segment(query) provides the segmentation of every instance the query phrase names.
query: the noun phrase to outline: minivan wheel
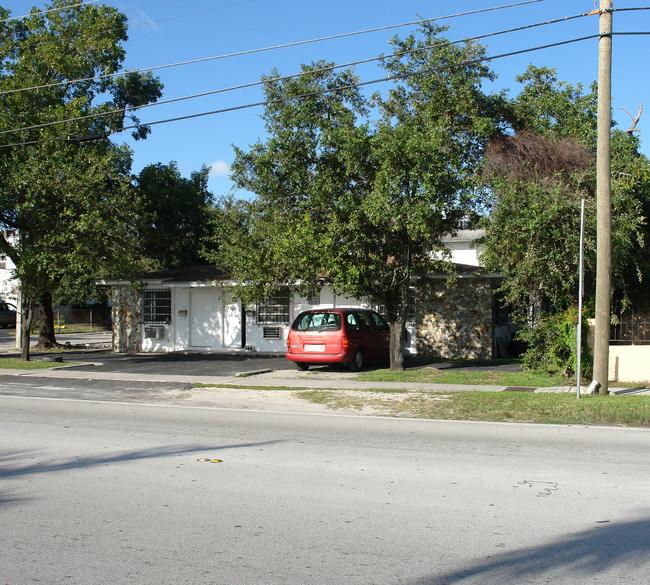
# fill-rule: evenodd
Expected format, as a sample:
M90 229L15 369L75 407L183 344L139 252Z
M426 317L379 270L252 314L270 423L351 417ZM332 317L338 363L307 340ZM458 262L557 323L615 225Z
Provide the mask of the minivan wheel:
M352 361L349 365L349 370L357 372L362 370L364 365L364 358L362 349L357 349L354 357Z
M307 371L309 368L309 364L300 362L295 362L295 364L298 370L303 371Z

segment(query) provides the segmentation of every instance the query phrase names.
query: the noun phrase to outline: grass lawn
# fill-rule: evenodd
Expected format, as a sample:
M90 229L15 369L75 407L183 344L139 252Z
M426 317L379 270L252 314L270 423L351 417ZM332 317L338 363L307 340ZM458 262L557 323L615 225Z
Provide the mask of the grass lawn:
M650 396L640 395L619 396L615 395L602 396L596 395L583 396L578 400L573 393L491 392L452 392L448 393L365 391L307 390L298 393L303 399L326 405L334 409L356 409L382 415L429 419L562 424L641 426L650 426Z
M358 375L360 380L372 382L436 383L443 384L467 384L513 386L548 387L557 386L575 385L575 379L569 380L560 376L551 376L547 374L527 371L514 372L498 371L446 370L440 370L433 368L422 368L402 371L392 371L387 369L377 370Z
M47 369L55 367L60 367L63 365L69 365L74 362L46 362L39 358L33 358L29 361L25 362L17 358L0 358L0 371L3 369L30 370Z
M477 371L469 369L461 370L448 369L439 370L434 367L424 367L426 368L413 369L402 371L393 371L386 369L382 369L359 374L358 379L371 382L389 382L480 385L500 386L549 387L576 386L576 378L566 378L560 375L550 375L544 372L522 371L515 372L499 371ZM643 388L644 384L609 383L612 387ZM588 386L588 381L582 383Z

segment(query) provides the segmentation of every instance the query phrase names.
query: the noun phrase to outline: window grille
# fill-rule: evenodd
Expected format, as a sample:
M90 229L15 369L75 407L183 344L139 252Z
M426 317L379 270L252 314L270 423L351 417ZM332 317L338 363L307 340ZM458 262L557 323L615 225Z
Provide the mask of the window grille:
M308 296L307 299L307 303L311 305L319 305L320 303L320 290L315 293Z
M416 322L416 289L410 286L408 294L408 302L406 319L408 324L412 324ZM387 318L388 314L385 305L376 305L376 310L382 317Z
M610 342L617 345L632 344L650 344L650 309L644 307L640 310L628 310L617 316L618 324L610 326Z
M290 317L290 301L288 292L286 293L278 293L259 303L257 307L257 324L288 324Z
M143 322L149 324L164 323L168 324L171 323L171 289L151 289L144 292L143 305Z

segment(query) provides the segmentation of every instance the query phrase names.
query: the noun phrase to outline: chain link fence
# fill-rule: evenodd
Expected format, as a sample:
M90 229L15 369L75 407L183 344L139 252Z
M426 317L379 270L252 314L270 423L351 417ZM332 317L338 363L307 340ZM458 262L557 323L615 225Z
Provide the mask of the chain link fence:
M80 309L72 308L53 308L55 332L65 332L66 330L83 331L97 331L110 330L112 326L111 321L111 312L110 308L102 307ZM38 319L38 313L34 316Z

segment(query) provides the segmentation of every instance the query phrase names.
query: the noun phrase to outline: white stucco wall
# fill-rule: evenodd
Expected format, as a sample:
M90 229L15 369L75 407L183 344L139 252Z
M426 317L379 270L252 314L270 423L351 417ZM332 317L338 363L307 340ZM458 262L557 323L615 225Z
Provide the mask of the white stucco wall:
M631 382L642 382L646 383L650 382L650 345L620 345L618 346L610 345L609 350L609 377L610 381Z
M256 305L250 305L244 313L240 301L231 299L228 292L209 285L197 284L171 284L155 286L151 288L169 288L171 292L171 322L167 324L156 324L142 323L141 328L142 335L141 352L201 351L215 352L247 349L251 351L270 353L286 353L286 340L290 324L300 312L314 308L356 307L368 307L364 303L334 294L328 287L322 288L318 303L312 304L305 298L296 296L290 301L289 323L267 324L257 322ZM415 327L408 329L406 350L410 353L416 353ZM279 330L279 339L265 339L265 327L275 331ZM155 331L161 334L154 337L147 336L146 331Z

